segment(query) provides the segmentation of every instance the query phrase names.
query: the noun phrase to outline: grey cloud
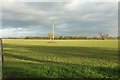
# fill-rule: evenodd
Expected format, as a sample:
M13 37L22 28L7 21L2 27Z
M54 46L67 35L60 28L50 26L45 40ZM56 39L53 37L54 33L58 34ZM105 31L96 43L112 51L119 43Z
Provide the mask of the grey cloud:
M105 3L99 2L93 2L87 3L89 2L84 3L80 3L64 2L39 2L35 3L31 2L32 3L14 3L14 4L5 3L3 6L3 16L2 14L3 19L2 20L4 30L6 28L12 27L10 28L24 28L32 31L36 31L35 35L47 35L47 33L51 31L52 25L51 21L51 17L54 16L55 20L55 24L56 34L67 35L80 35L85 34L94 35L100 32L108 33L112 35L117 35L117 16L118 18L117 11L117 3L103 2ZM8 6L7 4L8 4L10 5ZM41 33L43 32L44 34Z

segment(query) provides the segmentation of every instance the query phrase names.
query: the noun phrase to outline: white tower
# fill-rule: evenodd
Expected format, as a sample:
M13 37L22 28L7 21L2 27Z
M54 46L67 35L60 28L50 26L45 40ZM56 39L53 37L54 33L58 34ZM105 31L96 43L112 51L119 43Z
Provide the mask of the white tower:
M54 41L54 19L52 19L52 21L53 31L52 36Z

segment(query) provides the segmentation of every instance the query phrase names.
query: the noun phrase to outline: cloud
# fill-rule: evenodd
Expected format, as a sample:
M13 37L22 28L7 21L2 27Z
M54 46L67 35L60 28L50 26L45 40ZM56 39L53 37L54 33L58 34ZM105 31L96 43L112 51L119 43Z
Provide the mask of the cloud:
M2 19L2 25L3 31L5 31L6 33L3 33L3 36L15 36L17 35L14 34L19 34L16 36L20 36L29 35L35 35L40 36L47 35L47 33L52 31L52 18L50 17L54 17L55 23L55 30L56 34L61 35L88 35L95 35L99 33L99 32L108 33L111 35L116 36L117 36L118 28L117 23L118 25L117 17L118 19L118 12L117 7L118 7L117 3L111 2L75 2L77 1L69 2L27 2L18 2L12 1L14 2L5 2L2 7L3 7L2 14L3 12ZM11 33L12 34L7 34L7 33L7 31ZM24 30L19 30L19 29L23 29ZM15 32L17 31L18 33Z
M0 34L1 33L3 34L0 36L5 37L14 37L12 36L17 37L22 37L26 35L27 36L28 35L32 35L32 33L31 32L26 30L27 29L21 28L7 28L0 30ZM34 33L34 32L33 31L33 33Z
M69 2L73 1L80 2L78 1L85 2L118 2L120 0L108 0L110 1L106 0L58 0L60 1L56 0L2 0L5 2Z

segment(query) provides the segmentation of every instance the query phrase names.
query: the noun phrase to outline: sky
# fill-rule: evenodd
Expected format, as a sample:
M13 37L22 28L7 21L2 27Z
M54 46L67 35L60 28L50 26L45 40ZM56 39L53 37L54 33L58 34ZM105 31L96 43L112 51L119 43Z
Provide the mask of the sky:
M13 2L7 2L7 1L2 3L1 10L0 15L1 13L0 27L1 25L0 32L0 37L15 37L34 36L47 36L49 32L50 34L52 31L52 18L54 18L55 30L55 35L64 35L69 36L73 35L77 36L81 35L88 36L96 36L100 33L104 33L109 34L112 36L117 36L118 34L118 3L114 2L94 2L96 1L90 2L75 1L53 2L21 2L17 2L13 0L11 1Z

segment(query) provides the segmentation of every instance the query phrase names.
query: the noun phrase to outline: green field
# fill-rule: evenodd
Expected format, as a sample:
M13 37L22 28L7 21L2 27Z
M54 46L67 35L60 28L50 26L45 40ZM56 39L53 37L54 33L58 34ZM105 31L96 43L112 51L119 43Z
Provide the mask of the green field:
M57 40L52 43L48 40L36 40L18 39L5 39L3 40L4 52L4 59L5 59L4 63L4 67L3 74L4 72L4 77L17 77L17 78L21 77L26 78L26 77L33 78L78 78L104 78L102 77L109 78L119 78L118 75L118 41L116 40Z

